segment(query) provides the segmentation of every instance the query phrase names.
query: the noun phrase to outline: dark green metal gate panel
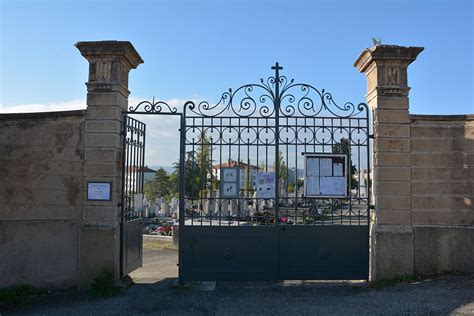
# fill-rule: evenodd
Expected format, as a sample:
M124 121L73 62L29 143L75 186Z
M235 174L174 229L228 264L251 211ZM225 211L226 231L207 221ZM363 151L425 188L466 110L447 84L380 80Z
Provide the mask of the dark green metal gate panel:
M122 209L121 220L120 253L121 261L121 265L120 269L122 277L137 269L142 266L143 256L142 246L143 242L143 210L140 201L143 201L144 185L145 140L146 127L144 123L139 121L124 114L123 118L122 143L123 147L122 164L122 196L120 204Z
M279 227L279 279L287 280L308 279L318 280L331 279L342 279L361 280L368 279L368 226L299 226L292 226L288 225Z
M182 277L187 280L277 280L277 270L276 264L277 260L277 245L276 230L272 227L262 227L257 230L252 227L207 227L186 227L186 234L182 251Z
M122 272L123 276L127 275L131 272L142 266L143 254L142 250L143 238L143 224L141 220L137 221L133 221L125 222L123 226L123 235L122 252L123 256L122 267Z

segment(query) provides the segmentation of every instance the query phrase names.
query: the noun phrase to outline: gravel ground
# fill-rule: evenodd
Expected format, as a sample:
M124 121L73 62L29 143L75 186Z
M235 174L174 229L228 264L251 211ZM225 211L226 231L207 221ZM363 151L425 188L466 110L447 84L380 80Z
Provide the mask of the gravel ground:
M169 250L144 249L144 267L132 274L134 281L139 283L132 285L128 290L113 298L105 299L94 298L87 294L54 294L19 309L2 312L1 315L124 315L145 315L149 314L166 315L318 315L474 315L474 276L442 276L413 283L398 284L380 289L373 289L365 283L296 281L258 283L254 282L218 282L215 291L210 292L187 288L178 288L173 286L177 273L176 264L178 252Z

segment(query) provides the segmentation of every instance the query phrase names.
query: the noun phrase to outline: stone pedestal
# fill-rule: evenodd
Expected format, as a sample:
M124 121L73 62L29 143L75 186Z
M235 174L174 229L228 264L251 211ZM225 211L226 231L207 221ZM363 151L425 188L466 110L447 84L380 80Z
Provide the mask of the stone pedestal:
M407 84L407 66L414 61L423 48L417 47L406 47L391 45L380 45L364 50L353 65L367 76L367 91L366 100L372 110L373 118L373 132L374 136L372 168L373 180L373 202L375 208L371 230L371 267L370 276L372 280L400 275L413 273L413 232L411 224L410 199L410 126L408 93L410 89Z
M112 195L110 201L89 201L86 193L84 199L84 214L80 237L80 287L84 288L88 287L93 279L105 268L112 270L118 280L120 276L120 234L121 208L117 205L121 202L122 170L122 148L121 133L123 121L122 112L128 108L128 75L130 70L135 68L143 61L130 42L112 41L99 41L97 42L77 42L76 46L89 63L89 78L87 84L87 106L85 140L85 155L84 178L85 192L87 192L87 182L92 181L110 182L112 186Z

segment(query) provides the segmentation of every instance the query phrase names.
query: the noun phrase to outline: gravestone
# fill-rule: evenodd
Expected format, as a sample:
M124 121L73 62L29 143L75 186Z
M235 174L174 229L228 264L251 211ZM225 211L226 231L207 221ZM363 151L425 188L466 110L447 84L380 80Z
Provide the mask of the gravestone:
M304 193L304 187L300 187L299 189L298 187L298 197L302 197Z
M214 199L215 197L215 192L213 191L208 191L206 195L206 199L204 200L203 207L203 212L204 216L211 217L215 214L215 204L216 204Z
M249 193L247 192L240 192L239 197L241 198L240 201L240 208L239 215L240 217L244 217L248 215L249 211L249 199L248 201Z
M177 198L172 198L171 203L171 210L172 214L173 212L177 212L178 211L179 201Z
M221 207L220 214L217 214L223 217L229 216L231 213L232 208L231 204L231 200L226 199L224 200L225 199L221 200Z
M238 209L238 201L236 199L232 199L231 201L230 199L229 209L231 216L236 216L240 213Z
M170 206L169 204L164 202L164 203L161 204L161 212L162 216L168 216L166 217L170 216L171 210L170 211Z

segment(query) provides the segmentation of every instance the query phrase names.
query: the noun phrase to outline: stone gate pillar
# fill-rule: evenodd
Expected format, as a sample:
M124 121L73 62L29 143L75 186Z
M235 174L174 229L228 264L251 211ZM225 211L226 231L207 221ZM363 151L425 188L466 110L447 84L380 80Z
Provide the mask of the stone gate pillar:
M103 268L113 269L116 279L120 278L120 228L121 210L119 206L121 197L122 153L121 133L122 129L122 111L126 111L128 104L128 75L130 70L136 68L143 61L131 43L127 41L96 41L92 42L77 42L76 46L89 63L89 76L87 84L87 109L85 139L85 156L84 177L85 193L89 181L96 182L103 181L112 183L111 201L92 201L88 199L87 194L84 195L83 220L80 235L80 249L79 280L80 287L88 287L93 279L98 275Z
M366 99L372 110L373 118L373 132L374 136L372 162L373 184L372 188L374 209L371 229L370 270L370 276L372 280L400 275L413 273L413 233L411 225L410 198L410 147L409 90L407 78L407 66L414 61L423 48L419 47L407 47L391 45L381 45L365 49L353 65L367 76L367 90Z

